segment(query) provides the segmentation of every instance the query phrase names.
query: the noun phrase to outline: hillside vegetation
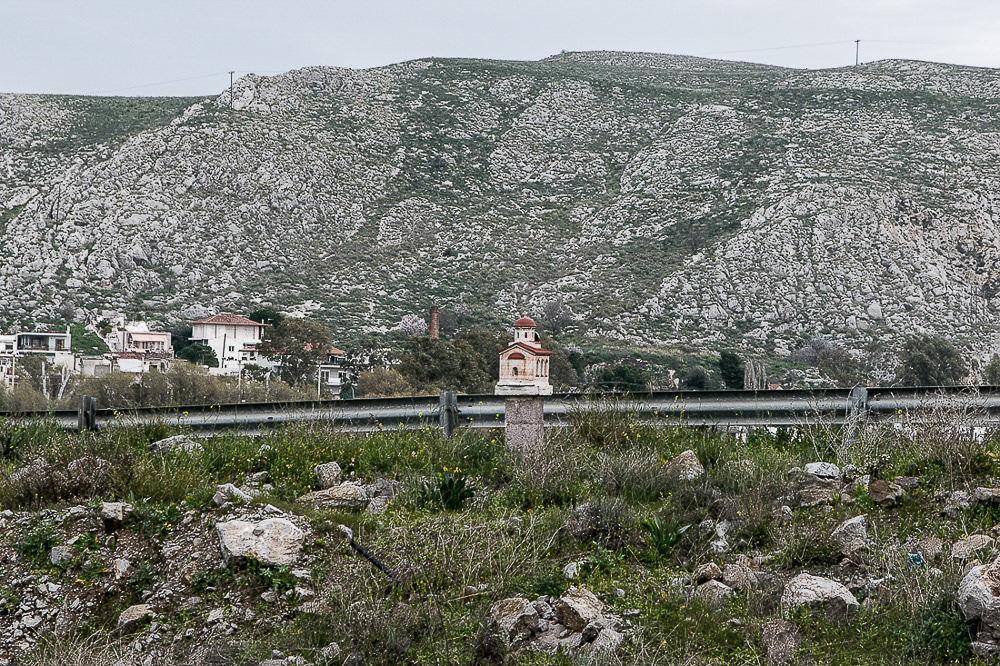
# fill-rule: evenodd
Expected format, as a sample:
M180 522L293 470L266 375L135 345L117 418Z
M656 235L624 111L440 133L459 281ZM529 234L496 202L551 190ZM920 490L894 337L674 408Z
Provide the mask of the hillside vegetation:
M0 254L0 319L27 321L75 309L78 321L111 310L172 320L269 303L328 321L340 340L361 330L383 330L436 302L493 325L562 297L571 313L568 334L717 349L733 341L757 353L787 353L819 335L854 349L919 330L940 333L985 359L993 351L1000 245L997 223L1000 71L891 60L836 70L806 71L677 56L601 52L561 54L535 63L431 58L363 71L314 66L272 77L246 76L218 97L199 100L0 95Z

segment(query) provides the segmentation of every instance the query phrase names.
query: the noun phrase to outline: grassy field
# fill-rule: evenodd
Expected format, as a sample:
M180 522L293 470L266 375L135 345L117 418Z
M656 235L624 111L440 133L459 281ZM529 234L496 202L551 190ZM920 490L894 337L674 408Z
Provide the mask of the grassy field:
M998 441L967 437L949 415L920 429L865 428L849 441L840 432L824 429L735 434L641 424L628 414L576 415L571 427L549 433L545 457L523 460L506 451L502 431L464 432L445 440L435 431L346 435L321 426L278 430L258 438L227 436L208 439L200 452L153 453L149 444L174 432L164 428L117 428L94 434L65 434L43 423L27 426L0 423L0 505L15 512L0 533L0 627L22 593L15 580L28 575L57 582L94 601L93 610L73 630L46 637L16 664L113 664L133 639L114 636L118 613L150 592L181 584L173 602L157 602L156 632L144 632L162 663L193 663L208 651L226 663L256 664L276 650L314 663L385 664L617 663L640 664L767 664L761 637L765 623L781 616L779 602L785 581L803 571L844 581L862 604L851 620L833 621L801 611L790 614L803 639L792 663L853 664L973 663L970 631L954 602L967 562L949 557L950 544L971 533L988 533L1000 520L1000 508L979 505L944 520L937 492L996 485ZM265 470L273 487L253 500L251 509L271 505L294 516L308 530L304 561L323 612L305 612L287 567L206 565L177 579L168 546L195 533L210 543L212 527L236 509L211 505L217 484L237 483ZM589 589L634 625L620 651L591 658L509 651L488 636L491 605L509 596L558 596L572 584ZM74 540L75 557L68 565L49 565L47 550L79 534L60 511L76 504L96 510L100 500L126 500L136 509L116 537L120 553L127 543L144 563L129 586L114 582L110 564L116 555L100 535ZM901 502L889 509L875 505L864 490L846 491L824 505L800 508L794 500L798 477L794 469L819 459L854 468L874 479L918 478ZM400 489L382 514L311 509L293 501L315 487L314 465L337 461L348 478L399 480ZM759 584L715 608L697 600L689 576L698 565L741 562L756 570ZM842 521L864 513L869 521L869 547L854 556L843 557L829 536ZM335 526L351 526L356 539L403 577L396 586L349 550ZM69 470L74 459L109 461L109 475L83 495ZM684 450L693 450L707 473L693 481L677 480L665 464ZM187 629L203 627L209 608L222 608L234 627L196 640L183 638ZM914 543L927 536L942 539L945 554L914 563ZM49 471L44 481L28 483L10 475L34 462ZM711 543L721 522L729 524L726 550L714 552ZM579 576L568 581L562 570L569 562L581 562ZM320 656L321 647L337 642L340 654ZM280 593L276 603L260 601L269 589Z

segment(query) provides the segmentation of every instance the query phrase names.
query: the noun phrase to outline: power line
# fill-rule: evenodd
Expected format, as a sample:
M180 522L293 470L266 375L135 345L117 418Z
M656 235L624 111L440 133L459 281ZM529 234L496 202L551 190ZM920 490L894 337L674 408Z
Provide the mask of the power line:
M223 75L230 72L214 72L216 73L205 74L191 77L138 85L108 90L98 91L91 94L95 95L100 95L128 90L158 86L163 85L194 80Z
M738 50L717 52L698 54L694 57L703 57L708 56L758 52L780 50L836 45L849 44L853 42L849 40L840 41L819 43L802 44L752 49Z

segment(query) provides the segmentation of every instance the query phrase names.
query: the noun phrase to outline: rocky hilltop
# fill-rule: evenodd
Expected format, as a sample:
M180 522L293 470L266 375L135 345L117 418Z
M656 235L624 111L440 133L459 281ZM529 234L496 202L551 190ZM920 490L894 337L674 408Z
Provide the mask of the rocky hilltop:
M1000 282L998 217L1000 142L1000 71L891 60L835 70L809 71L666 55L568 52L537 62L428 59L363 71L314 66L272 77L246 76L215 99L90 98L0 94L0 317L8 323L62 313L92 316L111 310L169 319L269 302L327 320L339 334L389 327L434 302L502 320L561 296L574 315L577 334L714 348L733 341L780 354L819 334L854 348L917 330L940 332L981 355L992 352Z

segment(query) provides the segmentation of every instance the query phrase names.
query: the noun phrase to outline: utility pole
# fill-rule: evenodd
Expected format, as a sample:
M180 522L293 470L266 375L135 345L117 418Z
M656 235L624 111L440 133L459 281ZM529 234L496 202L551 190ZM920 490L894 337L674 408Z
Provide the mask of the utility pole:
M229 71L231 81L230 82L230 104L232 110L234 101L233 96L233 83L234 71Z
M855 40L856 46L856 67L859 63L859 48L860 40Z

